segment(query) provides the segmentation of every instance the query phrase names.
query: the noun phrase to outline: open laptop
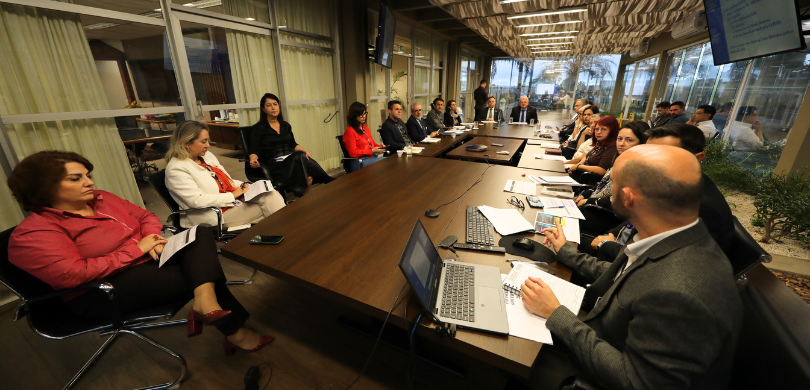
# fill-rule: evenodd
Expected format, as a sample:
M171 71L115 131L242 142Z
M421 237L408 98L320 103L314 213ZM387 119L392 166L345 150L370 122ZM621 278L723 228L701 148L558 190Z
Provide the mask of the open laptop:
M417 296L422 307L435 315L439 321L454 324L460 327L483 330L507 335L509 331L500 271L497 267L442 260L419 219L417 219L399 262L399 266Z

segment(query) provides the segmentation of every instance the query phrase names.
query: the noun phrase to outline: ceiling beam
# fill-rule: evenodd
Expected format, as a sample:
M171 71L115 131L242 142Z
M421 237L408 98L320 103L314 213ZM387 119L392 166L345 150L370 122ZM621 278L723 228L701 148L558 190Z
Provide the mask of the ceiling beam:
M453 30L449 31L445 34L449 35L447 36L456 37L480 36L480 34L479 34L473 30L470 29L470 30L463 31L465 30Z

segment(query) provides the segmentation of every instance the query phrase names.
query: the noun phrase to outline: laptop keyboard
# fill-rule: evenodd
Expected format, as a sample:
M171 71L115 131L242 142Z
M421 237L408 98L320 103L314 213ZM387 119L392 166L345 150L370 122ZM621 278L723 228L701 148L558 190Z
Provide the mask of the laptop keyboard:
M467 206L467 229L466 242L488 246L495 246L494 230L493 226L489 220L474 206Z
M475 296L474 285L474 267L455 264L446 264L444 288L439 313L443 317L464 321L475 322L474 302Z

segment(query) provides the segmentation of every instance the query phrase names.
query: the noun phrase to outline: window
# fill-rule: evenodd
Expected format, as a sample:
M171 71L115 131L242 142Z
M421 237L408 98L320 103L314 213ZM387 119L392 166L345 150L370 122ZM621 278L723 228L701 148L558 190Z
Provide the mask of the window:
M656 56L651 58L637 62L631 65L627 65L625 69L625 88L622 106L622 111L624 120L645 120L646 112L650 97L653 82L658 65L659 56Z

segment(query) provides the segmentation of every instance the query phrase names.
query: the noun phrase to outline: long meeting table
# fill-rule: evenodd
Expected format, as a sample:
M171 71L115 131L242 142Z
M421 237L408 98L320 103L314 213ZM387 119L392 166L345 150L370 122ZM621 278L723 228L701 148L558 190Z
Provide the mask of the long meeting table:
M418 217L435 245L443 236L454 235L465 243L467 205L487 205L500 208L515 208L506 202L512 194L502 190L507 179L528 181L522 175L537 174L535 170L444 159L392 156L384 160L354 172L328 184L314 187L310 193L271 215L221 248L226 257L318 294L329 300L378 319L384 319L406 281L397 264L412 227ZM439 344L517 375L527 377L542 345L531 340L460 329L453 340L438 337L431 327L419 326L418 334ZM458 250L460 261L498 266L503 274L511 269L508 259L517 256L498 253ZM411 301L407 320L413 321L418 311L414 299L405 299L411 292L408 286L392 314L390 324L406 329L404 301ZM247 242L255 235L285 235L284 241L277 246L251 245ZM482 180L460 199L441 208L439 218L427 218L424 213L463 194L478 178ZM551 263L558 277L570 279L570 270L556 263ZM533 221L537 210L528 207L521 213L529 222ZM373 196L375 200L356 207L357 200ZM523 236L540 241L543 237L527 231ZM442 258L454 258L451 252L440 248Z

